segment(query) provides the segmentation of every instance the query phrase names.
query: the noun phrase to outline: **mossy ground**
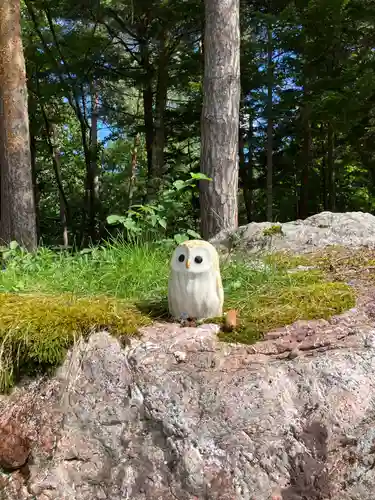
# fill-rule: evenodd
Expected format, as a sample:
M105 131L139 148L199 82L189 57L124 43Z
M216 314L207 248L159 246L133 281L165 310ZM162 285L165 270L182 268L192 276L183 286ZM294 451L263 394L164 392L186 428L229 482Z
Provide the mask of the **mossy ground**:
M60 364L63 360L67 349L79 338L87 335L93 331L105 328L110 330L112 334L129 336L136 334L139 327L149 323L150 319L128 304L108 297L78 298L70 294L64 294L52 296L1 293L0 298L0 392L13 385L19 374L43 371Z
M44 370L57 365L64 359L66 351L78 337L105 327L116 335L133 335L139 326L147 324L156 316L165 317L169 261L172 249L145 245L119 245L108 245L78 254L58 253L43 249L33 254L24 253L18 249L7 255L6 268L0 274L0 391L12 386L20 373ZM326 281L329 265L324 255L314 258L310 256L295 257L284 254L262 257L258 266L254 266L250 257L232 259L222 264L222 274L226 300L225 309L237 308L240 322L238 328L230 334L221 334L224 340L252 343L265 332L300 319L326 318L352 307L355 301L353 289L337 280ZM320 269L289 273L290 268L300 265L311 265L312 261Z
M224 333L220 335L223 340L247 343L251 343L261 338L264 333L278 327L290 324L297 320L306 319L328 318L353 307L355 303L355 295L353 289L343 282L327 281L324 271L318 269L289 272L299 265L312 265L307 259L279 254L275 254L262 259L265 266L263 271L244 271L245 262L234 262L222 271L226 290L226 309L237 309L240 321L235 331L231 333Z

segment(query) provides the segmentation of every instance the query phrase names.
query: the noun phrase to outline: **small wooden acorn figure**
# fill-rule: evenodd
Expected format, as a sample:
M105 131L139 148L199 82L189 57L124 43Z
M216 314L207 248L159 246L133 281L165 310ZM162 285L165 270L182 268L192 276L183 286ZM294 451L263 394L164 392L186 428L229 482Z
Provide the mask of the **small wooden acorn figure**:
M232 332L237 326L237 311L234 309L230 309L226 314L224 319L224 323L222 329L226 332Z

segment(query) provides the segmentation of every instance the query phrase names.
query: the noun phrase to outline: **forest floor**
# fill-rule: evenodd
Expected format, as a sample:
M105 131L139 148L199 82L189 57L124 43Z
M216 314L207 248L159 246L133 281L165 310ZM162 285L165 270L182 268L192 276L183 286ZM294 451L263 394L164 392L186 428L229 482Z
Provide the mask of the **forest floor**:
M78 336L89 334L92 330L108 328L113 334L121 336L136 334L138 327L151 323L155 318L167 320L167 295L170 249L146 245L135 246L115 244L94 248L75 254L53 252L43 248L32 254L23 252L17 248L9 251L4 255L6 265L0 276L0 391L13 385L20 372L34 373L57 365L63 360L66 351ZM366 272L369 278L373 266L375 271L375 254L365 250L356 252L334 248L311 255L295 256L284 254L268 256L230 256L223 259L221 268L225 295L225 310L234 309L238 310L239 324L234 332L220 334L223 340L250 343L260 339L264 333L299 320L327 318L351 308L355 303L355 292L348 282L351 275Z

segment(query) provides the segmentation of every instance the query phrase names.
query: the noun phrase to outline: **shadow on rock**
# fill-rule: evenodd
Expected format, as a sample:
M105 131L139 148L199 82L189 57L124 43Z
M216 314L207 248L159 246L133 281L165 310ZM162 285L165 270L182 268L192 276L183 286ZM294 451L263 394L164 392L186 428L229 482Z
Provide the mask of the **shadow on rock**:
M297 455L289 458L291 485L286 489L281 491L282 500L322 500L330 497L331 487L330 478L326 470L327 453L327 444L328 434L326 426L320 423L315 421L305 428L301 434L295 437L306 447L306 452Z

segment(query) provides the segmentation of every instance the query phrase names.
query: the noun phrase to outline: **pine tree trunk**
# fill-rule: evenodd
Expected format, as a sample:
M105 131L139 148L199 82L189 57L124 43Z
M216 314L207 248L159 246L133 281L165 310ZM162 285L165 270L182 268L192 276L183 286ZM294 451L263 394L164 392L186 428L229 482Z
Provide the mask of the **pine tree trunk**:
M36 137L30 132L30 143L31 163L32 177L33 191L35 210L35 215L37 235L37 241L39 242L41 234L40 233L40 221L39 200L40 196L39 189L37 184L36 163L37 152L36 147Z
M149 183L150 197L153 197L158 191L160 187L162 177L164 173L164 153L166 136L165 135L165 115L167 103L168 81L168 49L165 31L160 36L159 44L160 42L158 61L157 85L156 92L154 120L154 133L152 149L152 161L153 177Z
M133 203L133 197L135 188L136 172L137 165L138 159L138 150L140 142L140 136L138 132L134 138L133 148L131 158L131 171L129 180L128 195L128 208L129 210Z
M1 186L0 239L7 244L14 239L31 251L37 247L37 236L35 202L34 195L31 162L26 75L20 24L20 0L3 0L0 4L0 145Z
M200 182L201 231L204 238L208 239L224 229L233 230L238 226L238 138L240 91L240 42L239 19L239 0L205 0L205 34L204 41L205 53L204 92L201 125L201 171L213 180Z
M311 160L311 134L310 111L310 104L305 102L302 112L302 118L303 140L301 160L302 167L300 183L300 191L298 215L300 219L304 219L308 217L309 213L309 191L308 186L310 174ZM305 90L305 98L307 94Z
M334 161L334 132L332 124L328 122L328 137L327 160L327 172L328 182L329 204L329 210L334 212L336 208L336 175Z
M253 155L252 144L254 131L253 128L253 116L251 112L249 115L247 140L249 152L248 153L248 161L246 167L245 173L244 196L247 218L248 224L254 220L254 214L253 191L254 187L253 176Z
M69 242L68 239L68 228L70 220L70 213L68 201L63 187L60 163L60 153L57 146L54 124L50 122L45 108L41 100L40 107L45 125L46 134L47 136L47 143L50 154L59 196L60 213L60 217L62 225L63 243L64 247L68 247ZM38 96L39 94L39 83L38 86Z
M273 70L273 51L272 30L269 26L267 29L267 149L267 212L266 217L268 222L273 220L273 77L274 79Z
M89 205L88 209L89 221L89 232L92 241L97 241L99 234L98 220L99 206L99 180L98 157L98 97L94 82L91 87L91 119L90 142L90 161L89 184Z
M153 104L153 68L150 61L149 47L147 42L140 43L141 60L141 64L144 70L143 97L143 114L145 130L145 137L147 160L147 186L151 184L154 177L152 152L153 154L154 127ZM143 201L147 202L147 195Z
M327 157L326 152L326 128L323 122L320 127L321 137L321 142L320 140L321 148L321 156L322 158L320 171L321 187L321 204L324 210L328 210L329 205L328 201L328 182L326 158Z
M52 124L49 130L49 144L53 166L55 174L55 178L57 183L59 196L60 216L62 227L63 246L67 248L69 244L69 233L68 229L69 217L69 208L67 199L63 188L60 164L60 153L58 148L56 145L56 140L54 130Z
M243 127L239 127L239 176L242 188L243 196L246 212L246 219L248 223L252 222L253 216L253 191L252 180L253 176L252 169L252 154L250 150L250 139L252 135L252 119L250 119L249 130L247 134ZM249 149L248 162L246 162L246 156L244 152L246 142L246 138L249 143L248 145Z

